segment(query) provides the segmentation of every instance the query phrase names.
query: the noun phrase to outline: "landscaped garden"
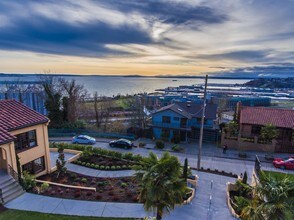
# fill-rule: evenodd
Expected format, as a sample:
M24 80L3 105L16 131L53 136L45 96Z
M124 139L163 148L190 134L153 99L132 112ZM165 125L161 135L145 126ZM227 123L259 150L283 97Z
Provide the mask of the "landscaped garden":
M37 193L43 195L56 197L70 199L74 199L94 201L115 202L138 202L138 186L137 182L134 177L108 178L102 178L87 176L67 171L68 172L61 174L58 178L56 172L42 176L38 180L80 187L88 187L94 189L73 188L69 187L50 184L48 188L40 191L37 187L32 188L29 192ZM40 187L42 185L37 183Z
M104 170L127 170L132 169L132 165L139 165L143 158L139 155L135 155L131 153L122 153L118 152L99 148L95 148L91 146L80 145L60 143L58 144L54 143L49 147L56 148L60 148L78 150L83 152L81 157L73 163L83 166L95 169Z

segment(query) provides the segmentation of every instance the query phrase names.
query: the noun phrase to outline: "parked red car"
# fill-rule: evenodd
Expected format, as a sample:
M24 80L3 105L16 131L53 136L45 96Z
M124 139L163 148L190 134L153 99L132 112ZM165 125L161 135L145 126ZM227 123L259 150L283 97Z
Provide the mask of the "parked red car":
M274 159L273 164L276 168L287 169L294 170L294 157L290 157L285 159L278 158Z

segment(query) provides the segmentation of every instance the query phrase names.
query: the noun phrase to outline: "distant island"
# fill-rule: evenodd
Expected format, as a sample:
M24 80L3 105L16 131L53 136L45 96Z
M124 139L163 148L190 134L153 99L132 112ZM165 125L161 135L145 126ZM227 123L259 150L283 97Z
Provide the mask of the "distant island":
M251 87L270 88L272 89L277 88L277 89L286 88L293 89L294 87L294 77L290 77L286 78L258 78L250 81L243 84L245 86Z

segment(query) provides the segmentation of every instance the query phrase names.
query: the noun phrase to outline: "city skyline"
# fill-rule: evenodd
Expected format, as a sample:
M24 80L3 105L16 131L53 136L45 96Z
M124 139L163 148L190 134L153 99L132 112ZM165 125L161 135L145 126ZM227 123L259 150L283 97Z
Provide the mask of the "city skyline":
M253 73L260 75L280 74L290 76L294 69L294 14L294 0L277 1L273 0L231 1L222 0L208 1L197 0L193 1L186 0L134 1L128 0L123 2L115 0L87 1L52 1L0 1L0 72L9 73L40 73L49 69L55 73L114 75L203 75L207 73L221 75L240 75L249 76Z

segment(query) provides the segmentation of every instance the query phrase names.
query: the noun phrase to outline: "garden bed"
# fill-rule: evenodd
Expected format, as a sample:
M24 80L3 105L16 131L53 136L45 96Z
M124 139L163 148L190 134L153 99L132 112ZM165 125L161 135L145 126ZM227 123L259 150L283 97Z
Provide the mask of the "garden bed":
M221 175L229 177L237 178L238 176L238 175L231 172L222 171L217 169L213 169L215 170L208 168L206 169L202 167L200 169L201 172L205 172L213 174ZM192 168L190 169L197 170L196 168Z
M92 155L87 158L83 157L79 158L78 160L73 162L74 163L79 165L84 166L95 169L106 170L128 170L132 168L132 166L136 164L135 162L129 161L128 160L112 158L107 156L97 155Z
M72 172L68 172L57 179L57 175L55 171L54 173L49 174L45 175L38 178L40 180L51 182L76 186L88 187L92 187L96 188L96 192L90 190L70 188L68 187L54 185L50 184L48 189L40 193L42 195L55 197L69 199L85 200L92 201L115 202L138 202L138 185L136 181L133 177L109 178L104 178L92 177L79 174ZM37 194L37 190L33 189L29 191Z

